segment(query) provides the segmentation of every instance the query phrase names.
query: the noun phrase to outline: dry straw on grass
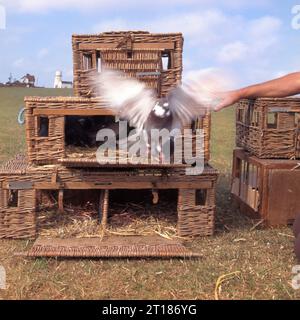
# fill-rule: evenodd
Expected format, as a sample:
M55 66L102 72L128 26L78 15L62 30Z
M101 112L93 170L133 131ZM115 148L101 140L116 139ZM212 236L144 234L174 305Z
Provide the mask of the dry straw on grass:
M220 298L221 291L221 287L222 283L223 283L227 281L231 280L238 276L241 272L240 271L236 271L228 274L225 274L219 277L216 282L215 289L215 300L219 300Z
M42 210L38 218L39 232L42 237L54 237L65 238L74 237L78 238L89 237L97 237L102 238L104 234L108 234L124 236L130 236L139 235L143 236L154 235L158 235L167 239L178 238L177 234L176 223L177 217L176 208L168 208L171 206L166 202L160 202L157 206L149 207L149 209L144 205L133 203L117 204L113 204L110 210L107 227L105 231L99 222L99 215L93 204L87 203L84 208L76 206L67 206L64 213L58 214L55 209Z

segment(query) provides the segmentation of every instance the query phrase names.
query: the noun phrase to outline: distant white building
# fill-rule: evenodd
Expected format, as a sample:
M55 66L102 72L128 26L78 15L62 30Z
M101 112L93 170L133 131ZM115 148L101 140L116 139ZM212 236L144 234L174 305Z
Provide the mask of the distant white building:
M73 88L73 82L69 81L63 81L62 78L62 72L60 71L56 71L55 76L54 84L54 88Z
M35 85L35 76L31 75L27 73L27 74L20 79L20 82L24 84L27 87L34 87Z
M55 76L54 84L54 88L62 88L62 72L60 71L56 71Z

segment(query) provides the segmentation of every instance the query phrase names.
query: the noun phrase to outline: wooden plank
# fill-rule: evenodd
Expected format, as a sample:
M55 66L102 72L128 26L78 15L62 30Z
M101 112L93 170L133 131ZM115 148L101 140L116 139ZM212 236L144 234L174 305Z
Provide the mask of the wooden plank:
M66 116L70 115L71 116L77 116L75 115L82 116L92 116L101 115L105 116L109 115L113 116L117 114L116 113L109 109L107 109L99 107L100 108L94 109L78 109L74 108L66 109L55 109L47 108L49 109L42 108L38 108L34 110L33 114L36 115L49 115Z
M201 181L199 182L137 182L133 183L129 182L112 182L111 184L107 183L92 183L88 184L84 183L69 183L65 183L65 188L73 188L80 189L85 186L87 189L95 188L104 189L151 189L155 187L157 189L176 189L180 188L193 189L197 188L198 189L207 189L212 187L212 183L210 181L206 182Z
M110 237L96 238L73 238L63 239L55 238L53 239L39 238L28 252L23 254L29 257L88 257L135 258L139 257L143 258L156 257L162 258L181 257L201 257L200 253L194 253L189 250L179 241L166 239L158 236L108 236Z
M261 219L261 217L259 213L257 212L246 203L238 196L234 194L232 194L232 196L233 204L238 207L241 213L246 215L254 219Z
M291 171L285 170L270 170L267 181L268 185L269 193L268 198L264 200L268 203L268 211L267 220L269 226L275 226L286 225L289 221L293 220L300 211L300 186L299 182L300 176L300 172Z
M108 218L108 214L109 196L109 190L105 189L100 191L99 209L99 213L101 214L101 224L103 228L106 228Z
M41 182L37 182L34 184L34 188L40 190L57 190L62 188L62 184L58 183L53 183Z
M175 46L175 42L167 42L165 43L133 43L133 50L144 49L149 49L168 50L174 50ZM101 50L118 49L118 44L116 43L80 43L79 46L79 50Z
M92 189L96 190L107 189L111 190L114 189L154 189L177 189L181 188L186 189L210 189L213 185L211 181L184 182L156 182L133 182L127 181L129 182L98 182L94 183L90 182L64 182L64 189L75 190L87 190ZM54 190L62 188L61 184L57 184L45 183L38 182L33 186L37 189L46 190Z
M130 163L129 158L118 158L119 162L121 162L121 160L128 161L128 163L114 163L116 164L108 163L99 163L96 159L80 158L61 158L63 159L58 159L58 163L60 163L68 167L82 167L87 165L88 163L88 167L111 168L151 168L167 169L180 168L189 168L190 166L186 164L158 164L140 163L138 164Z
M251 164L258 166L262 166L267 168L270 169L292 169L296 167L299 162L299 160L280 159L261 159L255 156L250 155L250 153L243 151L245 150L239 149L235 149L234 153L237 157L248 162Z
M58 199L58 211L60 214L64 213L64 190L59 190Z

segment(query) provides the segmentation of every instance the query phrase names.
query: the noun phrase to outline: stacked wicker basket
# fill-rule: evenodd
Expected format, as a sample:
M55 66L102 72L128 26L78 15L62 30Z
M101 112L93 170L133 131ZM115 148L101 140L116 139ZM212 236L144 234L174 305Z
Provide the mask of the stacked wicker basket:
M180 83L182 72L182 57L183 39L181 34L154 34L140 32L114 32L95 35L73 35L74 85L75 97L51 97L47 98L31 97L25 98L26 108L26 127L27 155L15 157L0 169L0 238L35 238L38 233L36 216L39 209L41 195L44 190L56 190L59 211L64 211L64 190L99 190L99 208L102 213L102 225L109 223L109 190L118 189L149 189L156 193L163 189L178 189L178 234L182 236L195 236L212 235L214 227L215 203L215 188L218 172L209 165L210 118L209 114L194 123L192 127L204 129L204 141L205 169L201 175L190 176L185 174L186 166L141 164L131 165L120 161L116 164L98 164L94 150L84 148L70 150L66 143L66 126L71 117L101 117L115 120L115 115L107 108L101 97L96 97L93 89L87 81L104 67L124 71L129 77L136 77L157 91L158 97L165 96L171 88ZM167 59L167 64L162 63Z
M242 211L258 217L263 220L266 225L273 226L285 225L291 223L300 209L300 172L299 168L300 148L300 98L294 98L262 98L254 100L243 100L237 105L236 116L237 145L240 149L234 150L232 185L232 193L237 203Z

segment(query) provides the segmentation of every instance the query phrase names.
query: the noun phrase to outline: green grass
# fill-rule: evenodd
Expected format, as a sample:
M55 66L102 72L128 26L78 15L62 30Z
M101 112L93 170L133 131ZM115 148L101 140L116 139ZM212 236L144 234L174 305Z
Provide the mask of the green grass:
M24 126L18 125L17 120L18 113L21 107L24 106L24 96L46 96L71 95L73 92L69 89L63 89L59 90L55 89L22 88L21 88L0 88L0 163L7 160L17 153L25 150L25 135Z
M255 223L234 209L230 199L230 179L232 155L234 144L234 109L228 109L213 115L212 142L212 164L220 170L217 194L217 204L216 233L214 237L201 238L187 244L194 250L202 254L203 258L199 260L105 260L46 259L31 260L13 256L14 252L25 250L32 243L25 241L0 240L0 265L5 266L7 273L7 290L0 290L0 298L7 299L135 299L214 299L215 282L222 275L240 271L238 275L222 284L221 299L300 299L300 290L296 291L291 288L292 268L297 263L293 254L293 240L290 228L272 229L252 229ZM24 95L67 95L71 92L48 89L0 89L0 161L5 160L24 148L24 129L16 124L16 117Z
M211 148L212 162L217 168L223 172L228 172L228 169L231 167L232 161L233 150L235 145L235 138L234 140L235 132L235 114L233 108L228 108L217 113L213 113L212 118L212 137Z

